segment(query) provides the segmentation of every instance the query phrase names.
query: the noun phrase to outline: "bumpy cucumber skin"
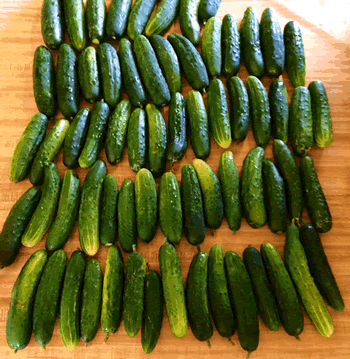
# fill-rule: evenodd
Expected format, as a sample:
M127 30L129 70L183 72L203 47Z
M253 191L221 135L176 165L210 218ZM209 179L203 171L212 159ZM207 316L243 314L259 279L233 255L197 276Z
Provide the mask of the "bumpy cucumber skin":
M209 19L212 17L215 17L219 9L221 4L221 0L202 0L200 1L199 10L199 15L201 19L202 19L204 23Z
M241 46L240 35L236 19L233 14L226 14L223 19L222 24L221 33L221 37L222 45L221 43L222 53L222 72L226 77L236 76L240 68Z
M200 26L198 14L200 0L184 0L180 2L179 17L180 28L183 35L191 41L194 46L198 46L199 44L200 30Z
M104 39L105 33L105 29L107 14L107 10L105 0L87 0L86 5L86 18L88 31L88 35L90 39L93 44L100 44Z
M130 11L131 10L132 0L112 0L111 5L110 3L107 19L106 26L106 30L107 36L113 39L118 39L122 37L126 29Z
M12 290L10 306L7 319L6 330L6 336L7 342L10 348L15 349L15 353L20 349L24 349L29 343L32 332L32 308L37 288L39 282L45 265L47 260L47 254L45 250L38 250L32 254L22 269Z
M64 19L62 3L60 0L44 0L43 2L41 14L41 32L45 43L48 48L54 50L59 48L64 41Z

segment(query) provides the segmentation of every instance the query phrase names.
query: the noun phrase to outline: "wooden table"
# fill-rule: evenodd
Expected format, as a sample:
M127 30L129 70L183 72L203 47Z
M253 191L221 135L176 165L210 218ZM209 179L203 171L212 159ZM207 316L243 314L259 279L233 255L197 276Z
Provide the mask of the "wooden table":
M280 16L282 26L291 19L301 23L306 55L307 72L306 85L317 79L322 80L327 90L333 119L334 141L327 149L313 148L311 154L333 216L333 230L321 236L325 250L345 301L346 308L344 312L337 312L330 308L330 312L334 321L334 333L330 339L319 335L305 314L305 326L300 343L286 334L282 328L277 332L270 332L261 321L260 330L260 342L258 350L252 354L252 358L285 359L350 358L349 336L350 326L349 302L350 298L350 243L349 239L350 219L350 182L349 178L350 162L350 105L349 100L350 60L349 49L350 37L349 26L346 21L349 12L345 5L341 10L329 1L243 1L222 3L218 16L221 20L226 13L233 13L240 23L247 6L256 6L260 17L265 7L273 6ZM40 29L41 0L3 0L0 5L0 84L0 223L3 224L12 206L30 185L29 179L17 184L9 182L8 174L11 156L18 140L32 115L37 112L32 89L32 69L33 57L36 47L43 44ZM118 358L147 358L246 358L246 353L241 349L236 333L233 339L237 346L232 346L215 331L211 341L211 350L206 344L196 340L190 330L184 339L175 338L171 333L167 318L164 318L162 331L156 349L147 357L141 348L141 333L132 339L127 336L123 326L103 345L105 335L100 328L96 337L85 349L82 341L74 352L68 352L61 342L57 323L52 340L44 352L32 338L27 348L14 355L7 345L5 333L6 321L12 288L22 267L34 250L45 248L43 239L34 249L22 248L14 264L0 271L0 358ZM271 242L283 254L284 236L272 234L266 225L259 229L251 229L243 219L241 228L234 236L225 223L211 237L209 230L201 249L208 252L213 244L219 243L225 251L233 250L241 254L248 244L258 247L264 242ZM163 236L159 228L156 237L150 244L138 243L138 250L146 259L153 269L158 269L158 250L163 242ZM229 149L233 152L239 172L246 154L255 144L251 130L243 144L232 143ZM184 279L196 250L183 238L177 249ZM108 165L108 172L115 176L119 186L125 178L135 179L135 175L128 166L127 152L123 161L116 166ZM217 172L219 159L223 150L212 141L211 155L206 162ZM189 148L183 160L172 169L180 181L182 164L194 160L193 150ZM69 256L79 245L77 225L65 249ZM104 271L107 248L101 248L96 256ZM282 78L287 84L289 101L294 88L284 72ZM62 151L55 161L62 176L65 170L62 161ZM248 73L242 65L239 75L245 82ZM266 157L272 158L271 143L266 147ZM177 20L169 32L180 31ZM79 175L82 180L88 171L77 169ZM265 77L262 81L267 88L272 80ZM189 91L189 86L184 82L183 95ZM162 112L167 120L167 107ZM100 158L107 160L103 151Z

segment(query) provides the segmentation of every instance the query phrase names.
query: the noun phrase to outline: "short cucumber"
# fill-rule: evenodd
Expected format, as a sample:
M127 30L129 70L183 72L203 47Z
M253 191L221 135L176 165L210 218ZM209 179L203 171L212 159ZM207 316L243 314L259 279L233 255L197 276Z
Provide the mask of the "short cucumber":
M132 0L112 0L111 4L110 4L107 18L106 29L107 36L113 39L118 39L122 37L126 29L128 19L132 3Z
M62 3L60 0L44 0L42 5L41 16L41 32L45 43L48 48L54 50L59 48L64 41L64 17Z
M204 23L209 19L212 17L216 16L221 4L221 0L202 0L200 1L199 10L199 15L201 19Z
M90 39L93 44L100 44L104 40L105 34L105 29L107 14L107 8L104 0L86 0L86 19L87 25L88 35Z
M198 46L199 44L200 30L200 26L198 12L199 8L200 0L184 0L180 2L179 15L179 19L180 27L182 34L191 41L194 46Z

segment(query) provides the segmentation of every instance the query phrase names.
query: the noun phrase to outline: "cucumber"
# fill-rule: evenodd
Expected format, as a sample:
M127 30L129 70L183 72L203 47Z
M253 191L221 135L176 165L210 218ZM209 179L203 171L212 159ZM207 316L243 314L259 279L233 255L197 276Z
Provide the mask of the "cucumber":
M123 299L123 311L124 327L127 334L131 337L135 337L137 334L140 328L142 320L143 306L144 288L146 269L145 261L144 257L136 252L132 252L128 257L126 263L126 270L125 287Z
M249 74L259 78L263 77L265 72L264 67L264 61L263 56L261 51L260 38L260 33L258 16L255 8L251 7L248 7L245 12L241 25L241 41L242 51L244 62Z
M88 33L89 38L93 44L100 44L104 40L105 34L105 29L107 14L107 8L104 0L86 0L86 18Z
M171 172L167 172L162 175L159 188L159 214L160 226L163 234L169 242L175 245L179 244L181 239L183 220L179 185L175 175Z
M79 209L78 225L79 231L79 239L81 247L87 255L92 256L96 254L99 248L99 226L100 222L99 217L99 208L101 192L104 179L106 175L106 166L104 162L98 159L87 174L83 183L81 194L81 201Z
M102 298L101 323L102 330L106 333L106 337L105 341L107 341L111 333L115 333L119 328L122 317L122 304L124 281L124 261L119 247L113 245L109 249L107 255L104 277L103 283Z
M91 259L87 262L84 277L84 281L82 293L80 324L80 334L85 343L85 344L91 341L96 335L100 323L102 292L102 274L99 262L95 259Z
M324 86L321 81L314 81L309 84L308 89L310 93L311 99L311 103L313 123L313 129L314 141L316 142L317 146L323 148L328 146L333 140L332 120L329 107L327 94Z
M248 356L257 349L259 342L259 332L258 309L255 300L251 280L242 260L237 253L231 251L226 252L224 259L226 272L228 282L231 301L233 306L237 323L237 332L241 347L248 352Z
M41 113L38 113L33 116L23 132L17 144L11 159L9 174L9 179L14 182L19 182L26 178L28 174L30 166L35 155L40 145L46 134L47 124L48 126L48 120L47 116Z
M124 149L127 132L128 124L131 113L131 102L127 99L123 99L125 100L120 101L113 112L109 120L108 125L105 144L105 150L107 158L109 163L113 165L122 160L124 152Z
M90 108L82 108L75 117L68 130L64 141L63 156L63 162L67 168L74 168L78 166L78 160L85 143L87 133L90 121Z
M265 88L261 82L258 78L253 76L249 76L246 81L247 85L247 89L249 100L250 115L252 119L252 123L254 138L257 145L264 147L268 144L271 134L271 122L269 102L268 96L266 92Z
M57 109L56 91L55 74L55 68L53 59L51 54L49 50L44 46L40 46L35 50L33 69L33 81L34 95L36 104L39 111L40 112L51 118L55 116Z
M235 141L241 142L244 141L247 135L249 126L249 101L248 94L243 82L240 78L236 76L232 76L227 82L227 86L229 95L230 107L230 119L231 123L232 139Z
M107 18L106 29L107 36L113 39L118 39L122 37L126 29L128 19L132 3L132 0L112 0L111 4L110 4Z
M130 167L134 172L138 172L142 168L146 166L146 123L147 119L145 110L138 108L131 113L128 125L127 134L128 158Z
M118 192L118 186L117 182L115 178L112 174L108 174L104 179L103 184L103 204L101 209L100 230L100 240L101 244L106 246L110 246L114 244L117 238L117 214Z
M262 170L262 166L264 155L264 150L260 147L257 146L249 151L244 160L241 176L241 198L245 217L249 225L253 228L258 228L263 226L267 220L267 215L264 200Z
M211 146L210 141L209 126L207 113L202 95L197 91L192 90L187 93L186 102L186 114L189 120L190 130L191 145L193 150L196 157L205 160L209 155Z
M13 263L22 245L21 238L39 202L41 191L39 187L31 187L16 201L7 217L0 235L0 269L10 265Z
M225 88L223 84L220 79L214 78L210 83L208 91L208 115L211 131L212 129L213 136L218 145L223 148L228 148L230 145L232 140L231 135L231 127L230 122L227 102Z
M59 49L57 60L56 81L58 106L63 115L67 118L71 118L75 116L79 110L80 100L79 88L78 67L77 58L73 49L67 44L62 44Z
M212 229L216 229L220 227L223 219L224 210L223 207L223 199L221 186L220 182L218 178L214 172L207 163L200 159L193 159L193 166L195 170L199 180L201 188L203 199L205 219L207 226Z
M285 232L287 228L287 219L288 215L286 197L285 189L285 185L283 179L278 170L272 161L264 157L262 166L263 176L263 181L265 192L264 194L268 220L268 224L270 229L273 233L281 234Z
M80 314L80 298L84 275L85 267L85 257L83 252L79 250L75 250L72 254L68 263L65 274L61 296L59 320L59 329L62 342L68 351L73 351L77 346L80 339L80 322L79 318Z
M182 34L191 41L194 46L198 46L199 44L200 30L200 26L198 12L199 8L200 0L184 0L180 2L179 15L179 19L180 27Z
M300 86L295 89L292 95L291 101L289 109L289 130L293 151L297 156L303 156L308 153L313 144L313 126L310 94L307 88Z
M11 295L11 301L7 319L6 330L6 337L9 347L15 350L15 354L20 349L24 349L29 343L32 332L32 309L37 287L47 260L47 254L45 250L39 250L34 252L23 267L13 287Z
M135 185L135 197L136 219L138 235L143 242L148 243L154 238L156 232L157 226L157 209L158 205L157 198L157 191L156 184L153 177L151 172L146 169L142 169L136 174Z
M122 85L121 72L118 54L114 47L108 43L103 43L98 46L97 55L99 70L101 77L101 82L103 94L104 101L107 103L111 110L115 108L121 97L121 87Z
M303 314L294 285L286 268L283 261L275 247L269 243L263 243L261 246L261 252L268 275L269 280L272 286L278 307L281 321L284 328L287 334L295 337L298 339L303 330Z
M286 266L297 289L298 293L307 312L317 331L322 335L329 338L333 332L333 326L332 319L321 295L317 288L309 270L307 258L304 250L299 238L299 231L292 221L292 224L288 227L286 235L286 241L284 249L284 255L286 263Z
M216 16L221 4L221 0L201 0L199 7L199 15L202 20L204 23L210 18Z
M205 88L209 85L209 80L207 71L204 63L200 55L192 43L188 39L181 35L176 33L172 33L168 35L168 39L175 51L180 61L181 66L187 80L190 86L195 90L201 91L205 92Z
M30 182L34 185L38 185L42 183L44 178L44 167L48 164L53 161L63 142L67 132L69 128L69 123L66 119L62 119L57 121L45 137L38 150L34 158L31 168L29 176Z
M80 199L80 181L78 176L74 170L67 170L64 174L62 182L62 186L58 203L57 215L52 225L46 241L46 248L50 251L55 251L63 247L68 240L74 227L79 209Z
M270 113L272 125L272 131L274 139L280 139L286 144L288 140L288 128L289 110L287 96L287 90L284 82L276 78L271 84L269 88L269 99Z
M240 35L237 22L235 16L231 14L226 14L223 19L222 24L221 30L221 34L222 62L222 72L226 77L236 76L240 68L241 44Z
M52 254L47 263L42 274L35 297L33 308L33 330L35 341L45 349L45 347L51 340L55 326L63 280L66 267L67 255L61 248Z
M45 168L45 173L43 187L43 192L38 205L21 239L23 245L27 247L33 247L40 241L47 231L51 224L56 213L60 190L61 181L60 179L60 175L55 164L50 162Z
M313 225L318 232L323 233L328 232L332 227L332 217L324 194L315 169L313 161L309 156L305 156L300 163L300 177L301 177L304 194L305 201L305 205L307 209L310 220Z
M87 102L92 103L96 102L100 97L100 77L97 60L97 53L94 47L88 46L82 53L79 58L78 64L78 68L79 82L81 91L84 98Z
M301 30L298 22L294 21L289 21L284 28L285 59L285 66L290 80L295 87L301 86L305 86L306 71L304 47Z
M120 190L119 195L117 212L118 216L118 228L119 242L124 252L129 253L133 251L133 245L136 246L137 242L136 218L135 201L135 189L133 181L129 179L125 179L122 184Z
M50 49L54 50L59 48L64 41L64 16L63 12L62 3L60 0L44 0L42 5L41 16L41 32L46 46Z
M163 291L166 310L171 330L175 337L182 338L186 335L188 328L188 321L184 288L179 259L175 247L169 243L164 243L159 250L159 262L162 278Z
M267 75L273 78L278 78L282 73L284 69L285 55L285 51L283 35L282 30L280 26L278 17L276 11L272 8L266 8L263 13L261 19L260 24L260 28L261 46L264 62L265 68Z
M149 269L149 271L145 277L144 307L141 332L141 339L143 350L148 354L153 351L157 343L161 330L163 318L163 293L161 276L155 271Z
M344 303L335 279L325 253L318 233L312 225L308 224L304 224L300 229L300 240L303 246L307 259L310 271L312 276L319 291L330 306L339 311L344 311Z
M261 317L265 325L272 331L277 331L281 324L275 299L272 290L271 285L268 280L267 275L262 258L258 250L250 246L248 246L243 253L243 260L250 277L255 296L260 317Z
M95 104L91 112L91 117L88 130L86 137L85 143L78 160L79 165L83 168L86 169L93 165L97 159L104 145L104 139L107 128L108 119L109 113L109 107L106 102L100 101Z
M301 218L303 210L303 195L302 190L301 181L298 168L294 158L291 152L287 146L283 141L279 140L274 140L273 145L273 155L277 166L285 182L287 193L287 200L289 215L292 219L296 219L297 221Z
M143 107L146 103L146 96L145 92L136 64L134 56L132 49L131 43L127 38L122 38L119 43L119 48L120 64L122 76L123 84L129 98L133 105L136 106Z
M216 244L210 249L208 263L208 292L211 311L215 326L219 334L223 337L228 337L230 342L235 330L235 318L231 306L226 275L225 273L224 258L224 252L220 245Z
M235 163L233 155L231 151L226 151L220 156L219 169L218 168L219 178L222 189L224 204L224 210L229 229L234 232L240 229L241 223L242 212L241 208L240 189L240 184L238 171Z
M85 49L87 40L85 12L83 0L63 0L64 15L65 17L67 30L72 47L78 51L81 51Z

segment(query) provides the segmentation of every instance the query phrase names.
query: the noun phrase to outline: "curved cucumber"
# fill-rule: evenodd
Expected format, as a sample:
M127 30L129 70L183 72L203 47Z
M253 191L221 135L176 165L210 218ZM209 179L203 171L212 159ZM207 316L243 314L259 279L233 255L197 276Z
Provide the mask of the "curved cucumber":
M229 77L237 75L240 68L241 48L240 50L241 44L240 35L237 22L235 16L231 14L226 14L223 19L222 23L221 32L221 37L222 45L221 43L222 53L222 71L225 76Z
M106 27L106 31L107 35L113 39L118 39L122 37L126 29L128 19L132 3L132 0L112 0L111 5L110 3L107 19Z
M45 43L48 48L53 50L59 48L64 41L64 16L63 12L62 3L60 0L44 0L42 5L41 16L41 32Z
M209 19L212 17L216 16L221 4L221 0L201 0L199 7L199 15L201 19L202 19L204 23Z
M107 14L107 8L104 0L86 0L86 18L88 33L89 38L93 44L100 44L104 39L105 33L105 29Z
M180 2L179 15L179 19L180 27L182 34L191 41L193 45L198 46L199 44L200 30L200 26L198 14L200 0L184 0Z

